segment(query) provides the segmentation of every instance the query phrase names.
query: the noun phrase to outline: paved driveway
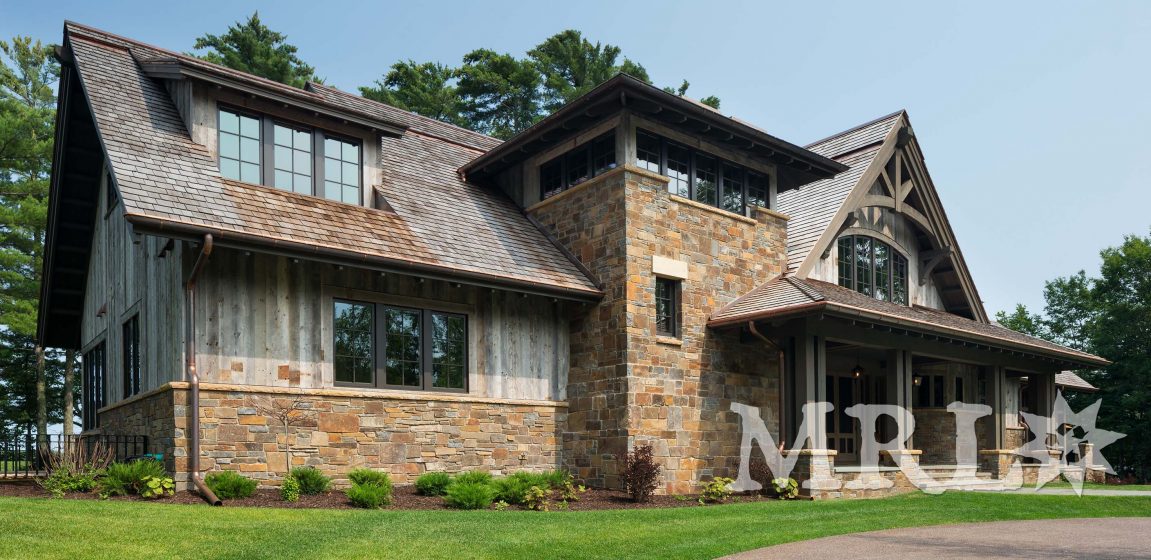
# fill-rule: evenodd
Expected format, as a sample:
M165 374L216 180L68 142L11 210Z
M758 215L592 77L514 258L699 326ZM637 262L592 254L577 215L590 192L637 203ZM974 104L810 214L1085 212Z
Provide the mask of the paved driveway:
M1010 558L1015 559L1068 559L1075 558L1110 559L1151 558L1151 518L1105 518L999 522L898 529L830 537L764 548L728 557L736 560L838 558L848 560L869 560Z

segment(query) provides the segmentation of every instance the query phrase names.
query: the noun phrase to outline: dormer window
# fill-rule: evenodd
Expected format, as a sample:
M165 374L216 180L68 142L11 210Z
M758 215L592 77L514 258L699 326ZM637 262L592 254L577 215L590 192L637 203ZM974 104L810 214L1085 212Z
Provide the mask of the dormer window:
M221 175L229 179L268 186L283 190L326 198L351 204L362 204L361 176L362 172L360 144L356 141L335 136L326 132L281 121L267 116L221 107L218 114L219 162Z
M841 237L838 241L838 281L839 285L877 299L907 305L909 300L908 283L908 263L905 257L889 245L875 238L859 235Z
M540 188L541 200L555 195L616 167L615 134L611 132L603 135L545 163L540 168Z
M682 145L658 135L642 130L637 130L636 135L637 166L666 176L669 180L668 189L671 194L735 213L744 214L749 206L769 207L770 176Z

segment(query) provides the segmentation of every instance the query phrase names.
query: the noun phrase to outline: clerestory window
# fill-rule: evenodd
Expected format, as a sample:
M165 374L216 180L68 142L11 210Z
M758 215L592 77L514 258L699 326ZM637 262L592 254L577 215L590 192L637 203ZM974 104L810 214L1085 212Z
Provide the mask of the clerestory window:
M908 273L908 263L905 257L889 245L877 239L861 235L842 236L838 241L838 281L839 285L877 299L907 305L909 300Z

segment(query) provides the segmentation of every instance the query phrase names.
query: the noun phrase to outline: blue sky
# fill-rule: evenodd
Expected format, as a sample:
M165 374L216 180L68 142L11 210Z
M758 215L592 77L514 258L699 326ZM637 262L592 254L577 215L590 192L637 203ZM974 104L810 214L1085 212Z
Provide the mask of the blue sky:
M625 55L644 65L657 85L675 85L687 77L691 96L719 95L723 110L800 145L901 108L907 109L966 259L989 312L1011 308L1017 301L1041 309L1043 281L1082 270L1097 272L1100 249L1119 244L1125 234L1151 233L1151 65L1151 2L700 2L588 0L547 5L542 2L216 2L4 2L0 7L0 38L24 33L48 41L59 41L63 20L70 19L172 49L189 50L199 34L221 32L256 8L269 26L287 34L305 59L330 83L347 91L372 82L399 58L457 64L463 54L479 46L520 54L555 32L574 27L593 40L621 46Z

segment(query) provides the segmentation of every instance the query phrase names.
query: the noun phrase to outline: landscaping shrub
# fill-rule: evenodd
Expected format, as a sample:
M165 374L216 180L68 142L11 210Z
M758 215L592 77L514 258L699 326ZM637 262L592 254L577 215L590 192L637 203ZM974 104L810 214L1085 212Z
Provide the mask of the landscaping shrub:
M556 469L558 470L546 471L541 474L542 478L546 481L549 486L554 489L559 489L569 482L574 482L574 476L569 473L566 469Z
M281 497L284 501L291 502L295 502L299 500L300 494L300 486L298 481L294 477L289 474L283 481L280 489L281 493Z
M173 478L164 475L162 476L147 476L141 482L140 496L149 499L156 499L161 497L173 495L175 486Z
M103 475L103 471L93 468L86 468L75 471L63 470L54 470L46 477L36 481L55 498L61 498L68 493L84 493L92 491L98 487L98 479Z
M458 479L448 487L444 500L451 507L470 510L483 509L490 507L495 497L495 490L490 484L479 482L462 482Z
M322 493L328 491L332 480L314 467L298 467L290 471L291 476L296 479L300 486L300 492L304 495L313 495Z
M420 476L415 483L415 488L419 494L427 496L443 496L446 492L448 486L452 484L452 479L448 474L440 472L429 472Z
M385 487L391 489L393 485L389 473L363 468L351 470L348 476L350 482L354 485L366 485L370 484Z
M799 487L796 479L785 477L775 478L771 481L771 485L777 497L781 499L788 500L797 498L799 494Z
M552 490L537 486L531 486L524 495L523 503L529 509L539 511L549 511L550 505L550 499L552 496Z
M547 489L549 485L544 475L540 474L520 471L504 478L497 479L492 483L498 499L513 504L521 505L525 503L525 496L529 489L536 485Z
M386 487L373 484L363 484L361 485L354 485L346 490L346 494L350 502L357 507L369 509L377 509L382 507L391 503L391 487Z
M131 494L142 494L145 489L145 480L149 478L162 478L167 476L163 463L149 459L144 459L125 463L113 463L108 466L103 477L100 481L100 492L102 496L126 495Z
M464 483L468 484L473 483L488 485L492 483L493 478L491 474L485 471L468 471L455 476L454 483Z
M661 471L661 466L654 460L652 447L648 445L639 445L632 452L625 455L619 477L629 495L637 502L646 502L650 499L658 485Z
M220 499L240 499L249 497L254 494L258 482L247 478L234 471L221 471L211 473L205 477L204 482Z
M708 502L718 503L725 502L730 499L733 493L729 485L734 482L734 479L723 477L714 477L712 480L704 484L698 501L702 504Z

